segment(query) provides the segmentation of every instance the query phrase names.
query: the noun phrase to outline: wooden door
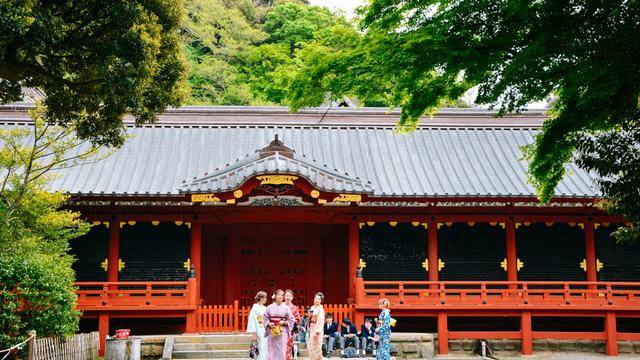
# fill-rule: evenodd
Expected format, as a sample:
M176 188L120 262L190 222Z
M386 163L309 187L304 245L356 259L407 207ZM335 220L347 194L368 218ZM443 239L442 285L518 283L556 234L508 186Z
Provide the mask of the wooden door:
M261 290L266 291L270 296L275 289L290 289L294 291L296 298L301 300L307 298L307 241L299 236L272 236L259 238L253 237L239 239L241 244L241 302L246 305L251 304L256 293Z

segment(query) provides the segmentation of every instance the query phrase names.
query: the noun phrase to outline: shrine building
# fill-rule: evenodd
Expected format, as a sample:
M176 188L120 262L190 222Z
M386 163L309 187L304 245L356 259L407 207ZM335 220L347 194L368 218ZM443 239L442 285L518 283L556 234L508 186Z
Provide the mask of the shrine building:
M83 311L82 329L99 329L102 339L117 328L128 327L135 333L243 331L247 313L257 290L294 289L298 305L310 305L316 291L324 292L328 311L354 318L358 328L365 318L378 315L377 299L387 297L399 331L438 333L438 353L448 354L450 339L518 339L523 354L532 354L535 339L589 339L605 342L608 355L618 353L618 341L640 339L640 245L617 244L610 234L626 221L598 210L599 194L589 175L571 163L551 202L540 205L528 180L521 146L532 143L546 117L543 111L532 110L499 118L494 111L478 109L447 109L422 120L415 131L402 134L395 129L400 113L386 109L307 109L294 114L281 107L187 107L165 111L156 123L137 127L127 120L128 139L122 148L102 160L59 171L51 188L71 195L68 206L94 225L88 234L71 242L77 277L78 308ZM30 126L29 105L14 104L0 107L1 126Z

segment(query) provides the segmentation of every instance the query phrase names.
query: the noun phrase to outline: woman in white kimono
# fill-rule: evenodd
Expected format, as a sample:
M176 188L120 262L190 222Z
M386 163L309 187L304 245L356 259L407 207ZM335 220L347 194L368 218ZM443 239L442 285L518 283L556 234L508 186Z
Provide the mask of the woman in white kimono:
M256 360L266 360L268 353L268 342L265 336L265 326L264 317L266 309L265 303L267 302L267 293L263 291L259 291L255 297L255 301L248 317L247 333L252 333L254 341L257 341L259 354Z

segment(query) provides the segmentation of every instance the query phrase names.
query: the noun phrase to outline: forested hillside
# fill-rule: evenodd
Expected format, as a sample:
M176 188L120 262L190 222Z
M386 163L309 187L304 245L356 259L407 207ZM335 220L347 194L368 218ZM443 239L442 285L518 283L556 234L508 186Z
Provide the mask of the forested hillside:
M295 87L295 80L304 58L310 53L319 51L328 53L339 52L341 48L357 42L352 38L360 36L355 27L339 14L334 14L325 8L309 5L306 1L298 0L281 1L255 0L185 0L186 15L182 29L183 47L190 66L188 80L191 90L188 104L249 105L272 104L287 104L287 96Z

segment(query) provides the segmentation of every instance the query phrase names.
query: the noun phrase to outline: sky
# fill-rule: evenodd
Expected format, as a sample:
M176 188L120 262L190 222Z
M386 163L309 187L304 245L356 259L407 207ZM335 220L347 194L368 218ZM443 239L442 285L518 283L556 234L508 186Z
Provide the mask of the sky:
M311 0L310 3L314 5L325 6L332 9L338 9L343 10L346 14L348 18L353 17L354 10L359 6L364 5L366 1L364 0Z

